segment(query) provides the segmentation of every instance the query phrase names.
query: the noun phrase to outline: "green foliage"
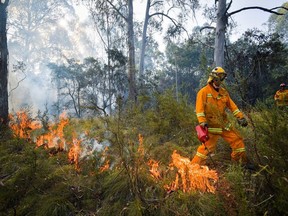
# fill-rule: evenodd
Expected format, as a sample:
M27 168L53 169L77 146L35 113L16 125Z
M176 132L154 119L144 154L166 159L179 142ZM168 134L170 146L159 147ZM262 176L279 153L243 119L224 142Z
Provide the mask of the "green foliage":
M288 134L287 120L288 116L287 108L280 109L269 104L262 103L258 103L254 109L255 111L251 115L254 125L254 135L253 133L256 151L254 155L260 165L260 172L256 174L263 175L265 178L264 186L260 188L262 194L266 194L265 199L269 199L269 202L265 202L260 206L265 208L273 214L287 214L287 208L284 207L288 205L287 199L283 198L287 195L288 186L287 185L287 177L288 179L287 171L288 163L287 165L288 157L287 156L288 152L286 147L288 140L287 134Z
M212 194L188 193L184 193L180 191L176 191L171 194L167 194L163 199L158 200L151 205L149 209L150 211L148 215L165 215L169 216L178 215L212 215L227 215L223 210L223 203L218 199L216 195ZM151 209L152 206L155 209Z
M165 93L156 96L156 101L155 107L147 111L147 125L151 134L158 134L160 140L166 141L173 141L181 146L187 146L192 144L194 140L192 139L195 137L193 133L194 131L194 126L197 121L194 112L194 108L190 105L185 97L179 97L178 102L173 96L172 90Z
M234 165L228 167L226 174L225 172L225 176L232 186L232 189L236 198L237 204L238 204L238 208L237 211L239 215L252 215L251 209L249 207L248 202L246 195L246 188L244 187L245 183L245 180L243 170L238 164Z
M182 94L186 94L190 101L195 101L197 89L202 86L204 78L206 83L207 79L206 72L207 66L213 63L213 50L210 48L214 42L214 38L209 35L199 34L200 30L197 28L195 28L193 34L190 39L184 43L174 43L170 41L168 42L166 50L166 55L170 64L165 71L165 77L162 78L165 85L166 90L172 86L176 86L176 91Z
M108 153L118 159L118 165L120 157L123 161L128 161L136 155L139 144L138 135L141 134L144 139L144 147L147 158L150 155L158 155L154 152L169 152L169 155L163 153L163 158L157 157L157 159L164 161L167 165L169 162L169 158L173 151L172 148L168 151L170 145L174 146L181 152L186 152L191 153L191 148L199 144L196 137L196 133L194 127L196 123L196 118L194 114L194 110L184 97L179 98L179 102L173 97L171 92L167 92L161 95L157 95L155 98L145 98L141 99L138 105L123 112L120 105L116 118L107 118L107 130L101 137L106 137L112 145ZM107 131L110 131L110 136L107 137Z
M287 144L287 136L288 132L287 121L288 114L287 112L287 108L281 109L275 107L271 108L262 103L258 105L255 114L255 132L258 143L258 148L261 153L266 159L270 166L275 168L279 167L279 171L284 167L288 165L286 159L288 152L287 148L283 147Z
M42 200L41 207L40 205L36 212L36 215L50 216L67 215L73 215L73 213L75 210L75 209L72 203L71 203L66 199L67 198L62 196L58 197L54 197L48 196Z
M287 196L287 150L285 147L287 143L287 127L286 123L287 115L287 109L279 109L268 103L258 102L256 106L252 108L251 112L246 112L250 123L247 128L238 128L243 136L245 142L247 154L251 162L258 168L256 171L246 170L236 164L229 165L224 174L224 178L220 178L220 185L224 188L224 192L219 188L223 200L231 207L226 210L227 212L231 211L240 215L260 215L264 214L279 215L286 215L288 211L284 208L288 204L284 197ZM224 181L228 179L228 187Z
M0 195L0 212L6 215L37 215L66 215L73 214L81 209L84 204L86 209L95 211L95 207L97 206L97 202L95 198L99 191L99 187L97 187L97 178L87 178L87 176L78 175L73 166L68 163L66 152L59 153L51 157L48 151L41 148L35 148L34 145L23 140L10 137L7 141L1 140L0 151L0 157L1 165L0 174L1 178ZM88 203L93 198L93 207Z
M250 104L254 105L259 100L266 100L264 99L272 98L278 88L280 83L285 82L287 75L287 47L281 40L281 36L275 33L269 35L257 30L252 30L245 32L245 34L234 43L229 45L229 54L227 57L225 67L228 74L227 81L230 85L236 102L239 105L247 107Z
M287 10L283 8L279 8L277 12L282 14L284 14L280 16L275 14L271 14L270 18L269 16L268 25L269 29L278 33L284 36L283 37L283 38L286 43L288 42L288 37L287 32L288 26L287 21L288 15ZM284 3L283 3L282 7L288 7L288 3L286 2Z
M24 140L11 137L12 132L1 130L0 144L0 215L152 215L254 215L287 215L287 153L287 110L278 108L259 102L247 115L249 119L250 126L246 128L238 128L244 136L248 154L252 162L259 165L259 169L253 172L245 170L238 164L233 164L227 159L217 159L216 169L219 174L219 180L215 194L195 192L185 193L181 190L173 191L167 191L166 187L174 181L177 170L170 170L171 154L176 150L182 156L190 158L199 144L194 128L196 121L193 107L187 102L186 98L181 96L177 101L170 90L160 95L139 98L138 105L127 107L119 102L117 113L112 116L94 119L71 119L69 125L64 129L65 139L71 141L76 130L76 136L85 134L86 138L97 138L98 142L109 143L109 148L107 153L111 168L101 173L100 168L103 163L103 157L102 152L95 152L88 157L82 158L79 162L80 170L75 170L74 165L69 163L66 151L55 152L51 155L51 150L43 147L35 148L34 144ZM159 178L155 178L151 174L148 162L151 158L159 163ZM223 155L231 151L227 149L218 149L215 156Z
M100 139L99 142L101 139L104 132L105 134L105 122L100 119L93 118L89 118L87 119L71 119L70 118L69 123L66 127L65 125L64 131L65 139L67 139L67 141L71 142L73 138L73 136L80 137L80 136L85 134L88 138L94 138L96 137Z

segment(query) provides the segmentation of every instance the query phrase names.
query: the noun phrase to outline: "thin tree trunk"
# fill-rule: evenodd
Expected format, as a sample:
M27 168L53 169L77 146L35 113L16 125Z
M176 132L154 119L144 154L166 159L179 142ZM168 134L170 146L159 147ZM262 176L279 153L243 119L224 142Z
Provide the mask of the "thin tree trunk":
M227 22L226 9L226 0L219 0L218 2L217 19L216 32L215 43L214 56L214 60L215 66L225 67L224 66L224 52L225 34Z
M128 63L129 61L128 71L129 91L129 99L132 101L136 102L137 93L136 86L136 77L135 56L134 34L133 17L133 0L129 0L128 3L129 13L127 21L128 27L128 44L129 54L129 58Z
M142 43L140 59L139 73L140 79L143 75L144 73L144 69L145 53L146 45L147 41L146 36L147 38L147 30L149 18L149 12L151 1L149 0L147 0L145 15L145 18L143 28L142 39Z
M108 109L109 114L113 113L112 112L112 84L111 80L113 76L112 75L111 62L111 58L110 49L111 51L110 44L110 25L108 17L107 16L107 21L106 19L107 25L107 45L108 57L107 61L108 69L108 98L109 102Z
M9 112L8 103L8 57L7 36L7 32L6 28L7 20L7 8L9 1L10 0L5 0L7 1L0 1L0 53L0 84L0 123L7 124L8 122L8 116Z

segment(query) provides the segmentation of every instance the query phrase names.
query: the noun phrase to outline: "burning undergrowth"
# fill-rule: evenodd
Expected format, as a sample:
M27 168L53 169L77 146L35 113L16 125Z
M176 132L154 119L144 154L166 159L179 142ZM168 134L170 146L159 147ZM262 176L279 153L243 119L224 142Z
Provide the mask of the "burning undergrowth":
M104 151L105 152L108 147L109 143L100 143L97 139L97 137L93 137L93 133L91 136L89 130L84 128L81 129L77 128L77 131L70 128L71 130L65 133L64 129L71 127L71 122L65 113L60 115L57 121L53 122L46 121L44 124L40 119L32 118L30 113L26 111L20 111L10 116L10 121L9 125L13 132L14 136L19 138L24 139L34 144L36 148L42 147L49 150L51 156L60 152L67 152L68 160L71 164L74 164L76 170L80 171L80 161L91 156L92 157L97 153ZM103 166L107 168L107 160L102 158ZM102 172L104 167L100 166Z
M56 151L63 151L67 152L69 162L74 165L77 171L81 171L80 161L93 153L96 149L95 141L97 144L97 139L89 136L90 131L85 130L84 132L74 131L68 140L64 132L64 128L69 126L69 118L64 114L60 115L58 122L47 124L46 129L43 126L39 120L34 120L25 112L19 112L10 116L10 127L13 131L15 136L28 140L36 145L35 148L42 147L49 149L53 149ZM136 155L137 166L144 162L148 165L151 176L157 181L163 183L163 187L168 191L182 190L184 192L198 191L215 193L215 184L219 178L215 170L211 170L206 166L201 166L191 163L189 158L183 157L175 150L171 156L171 162L168 168L165 168L165 171L160 169L158 165L159 163L151 158L147 158L145 154L144 139L142 135L138 135L138 144L130 143L129 145L138 149L133 153L130 148L130 155ZM100 173L110 168L111 164L109 158L108 147L103 146L101 156L101 160ZM165 176L171 175L172 172L176 176L169 181ZM117 162L114 162L117 168ZM131 170L131 167L126 168Z
M150 166L150 170L149 170L151 174L157 181L161 181L165 182L164 176L170 175L175 176L172 182L164 185L165 189L169 192L180 190L187 193L196 191L207 192L215 193L216 189L215 186L218 180L218 175L215 170L211 170L206 166L201 166L197 164L192 164L189 158L184 157L177 153L176 149L171 156L172 161L169 165L169 169L165 171L159 169L159 162L152 160L149 161L148 164Z
M256 215L276 212L275 203L279 204L279 209L285 212L286 178L282 171L281 160L271 151L270 146L266 150L271 163L278 163L267 168L279 170L267 176L273 180L273 184L284 190L279 190L280 198L276 193L271 195L271 191L260 172L252 175L237 165L230 167L230 161L224 160L224 165L217 162L217 172L205 166L200 166L190 163L190 159L199 143L193 127L197 117L193 117L193 109L187 109L187 103L172 102L161 98L163 103L156 104L156 109L148 109L141 107L124 112L120 111L113 116L84 120L68 118L64 115L51 122L43 118L33 118L25 112L12 115L10 125L15 136L23 139L0 136L1 142L0 160L1 164L0 175L0 210L9 215L51 215L55 212L59 215L192 215ZM263 119L262 127L268 127ZM287 134L283 129L283 138ZM274 128L280 127L277 123Z

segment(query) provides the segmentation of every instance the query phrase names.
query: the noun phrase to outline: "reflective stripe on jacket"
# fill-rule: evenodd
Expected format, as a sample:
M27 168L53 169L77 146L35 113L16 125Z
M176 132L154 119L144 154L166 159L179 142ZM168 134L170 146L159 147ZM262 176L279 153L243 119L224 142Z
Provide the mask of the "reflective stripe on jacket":
M237 106L230 97L228 91L221 87L220 88L218 93L213 87L212 84L208 84L200 90L197 95L196 104L196 115L198 119L199 123L206 122L208 123L209 129L208 127L209 132L214 133L222 133L222 129L229 130L228 126L229 124L227 118L226 109L228 108L233 114L237 118L243 118L243 113L239 110Z

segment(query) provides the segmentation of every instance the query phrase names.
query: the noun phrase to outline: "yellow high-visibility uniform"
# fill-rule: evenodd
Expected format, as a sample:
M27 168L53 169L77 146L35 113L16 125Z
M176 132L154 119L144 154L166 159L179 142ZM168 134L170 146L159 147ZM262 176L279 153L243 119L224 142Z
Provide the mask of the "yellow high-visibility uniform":
M204 165L206 161L208 153L215 150L218 138L222 137L226 141L227 141L232 149L231 156L232 160L246 162L246 158L245 147L243 139L235 129L231 127L231 125L228 121L227 116L226 109L228 109L232 112L235 117L240 119L244 117L242 112L238 108L237 106L230 97L228 92L224 88L220 87L218 92L214 89L211 83L209 83L199 91L197 95L196 104L196 113L199 123L206 122L208 123L208 133L209 139L206 143L199 146L196 154L192 160L192 163L198 163ZM206 146L208 149L207 151Z
M277 106L281 107L284 106L288 106L288 89L284 90L286 89L282 90L279 90L275 93L274 98L275 101Z

